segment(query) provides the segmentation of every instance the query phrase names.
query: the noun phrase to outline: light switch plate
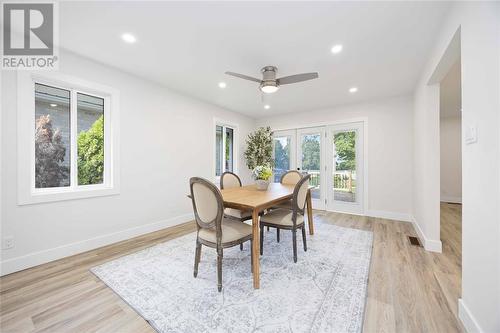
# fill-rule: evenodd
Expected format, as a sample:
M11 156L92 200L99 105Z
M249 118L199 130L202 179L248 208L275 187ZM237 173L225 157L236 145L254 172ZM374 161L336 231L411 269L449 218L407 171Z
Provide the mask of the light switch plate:
M477 127L474 125L470 125L472 126L467 126L465 129L465 144L472 144L477 142Z

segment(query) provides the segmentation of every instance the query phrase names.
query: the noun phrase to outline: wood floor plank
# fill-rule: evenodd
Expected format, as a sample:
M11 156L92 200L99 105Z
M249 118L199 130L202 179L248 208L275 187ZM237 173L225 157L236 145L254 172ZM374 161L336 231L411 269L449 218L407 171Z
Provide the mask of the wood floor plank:
M411 224L383 219L314 210L315 224L324 223L372 231L374 236L364 321L364 332L464 332L463 328L457 318L457 310L461 287L461 205L441 204L441 236L443 244L443 254L426 252L423 248L410 245L407 237L417 235ZM106 332L133 333L154 332L152 327L107 286L90 272L90 268L111 260L195 231L195 225L191 222L32 268L0 278L0 331L5 332Z

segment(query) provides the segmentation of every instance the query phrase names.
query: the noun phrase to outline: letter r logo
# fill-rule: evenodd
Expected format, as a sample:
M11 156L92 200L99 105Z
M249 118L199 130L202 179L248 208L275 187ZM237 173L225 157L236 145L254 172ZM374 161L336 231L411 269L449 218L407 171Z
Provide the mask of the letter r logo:
M13 3L7 4L3 3L3 20L4 24L3 31L3 45L4 55L53 55L54 21L53 4L49 3Z

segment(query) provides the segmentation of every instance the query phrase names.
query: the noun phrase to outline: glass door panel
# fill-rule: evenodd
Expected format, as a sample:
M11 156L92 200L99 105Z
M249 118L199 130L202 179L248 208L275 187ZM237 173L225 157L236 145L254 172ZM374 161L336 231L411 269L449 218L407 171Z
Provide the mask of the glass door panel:
M335 132L333 136L335 153L334 160L333 187L335 201L352 202L356 202L356 140L357 134L356 130L350 130L344 131Z
M297 152L297 164L298 170L311 175L310 184L315 187L311 190L313 208L318 209L324 209L325 204L324 195L324 187L322 183L324 179L323 165L324 161L322 154L323 149L322 148L325 130L324 126L317 128L298 129L297 133L298 143Z
M330 155L329 155L327 168L329 176L328 195L328 210L340 211L350 213L363 213L363 123L352 123L347 124L332 126L328 129L329 139L328 143Z
M286 172L291 169L295 169L295 140L296 130L290 131L276 131L273 136L273 154L274 158L273 179L274 182L280 182L281 176Z

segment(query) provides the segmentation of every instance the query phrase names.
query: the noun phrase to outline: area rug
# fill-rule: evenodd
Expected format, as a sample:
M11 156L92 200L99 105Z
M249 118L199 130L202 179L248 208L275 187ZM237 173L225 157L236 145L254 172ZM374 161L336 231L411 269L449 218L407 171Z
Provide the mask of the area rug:
M195 244L195 234L190 234L92 268L92 272L111 288L159 332L360 332L362 328L372 246L372 232L321 224L317 224L314 236L307 236L308 252L303 251L301 237L298 237L298 263L293 263L291 231L282 231L280 243L276 242L276 230L265 231L264 253L261 257L261 289L253 290L250 257L250 244L246 243L242 252L238 246L225 250L223 261L223 289L221 293L217 292L216 273L216 250L203 247L198 277L193 278L193 268Z

